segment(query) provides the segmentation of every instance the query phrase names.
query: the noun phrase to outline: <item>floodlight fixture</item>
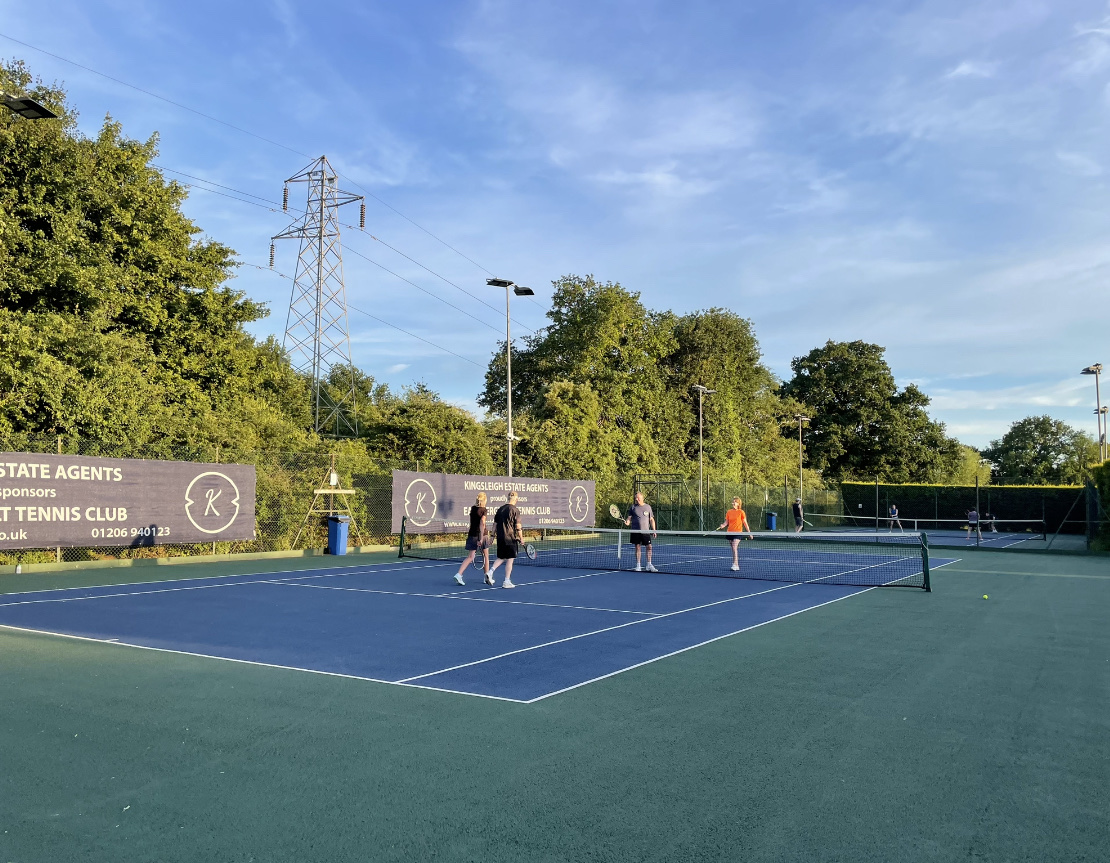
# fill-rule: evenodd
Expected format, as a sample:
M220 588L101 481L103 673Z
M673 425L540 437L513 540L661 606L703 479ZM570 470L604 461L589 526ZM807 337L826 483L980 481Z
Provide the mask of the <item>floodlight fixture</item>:
M46 119L57 119L58 115L35 100L30 98L9 96L5 94L0 94L0 103L13 112L29 120Z
M506 292L506 404L507 432L506 436L507 450L507 473L510 479L513 475L512 460L512 443L520 439L513 434L512 417L511 351L510 287L516 296L534 296L535 292L530 288L518 285L512 280L494 277L486 278L486 284L491 287L504 288Z

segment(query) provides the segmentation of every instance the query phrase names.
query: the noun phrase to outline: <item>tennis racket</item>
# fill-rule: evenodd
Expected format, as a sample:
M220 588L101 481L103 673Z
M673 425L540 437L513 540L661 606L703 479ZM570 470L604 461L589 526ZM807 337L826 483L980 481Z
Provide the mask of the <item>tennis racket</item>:
M618 520L623 520L621 513L619 509L616 504L610 504L609 508L609 512L612 518Z
M537 550L532 543L528 543L525 547L525 551L528 558L533 561L537 559L538 554Z

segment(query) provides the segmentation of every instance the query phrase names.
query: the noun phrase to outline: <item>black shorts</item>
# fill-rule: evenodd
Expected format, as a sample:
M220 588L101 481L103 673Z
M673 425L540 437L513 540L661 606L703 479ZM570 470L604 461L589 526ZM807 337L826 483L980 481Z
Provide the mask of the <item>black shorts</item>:
M496 554L498 559L515 559L518 554L518 545L514 542L508 543L504 543L498 540Z
M743 533L727 533L726 537L730 543L738 541L743 538Z
M803 518L799 516L795 516L795 525L799 527L803 526L804 522Z
M484 537L468 536L466 541L465 548L468 551L486 550L489 546L488 540Z
M631 543L637 545L651 545L652 541L652 537L650 533L632 533L630 539Z

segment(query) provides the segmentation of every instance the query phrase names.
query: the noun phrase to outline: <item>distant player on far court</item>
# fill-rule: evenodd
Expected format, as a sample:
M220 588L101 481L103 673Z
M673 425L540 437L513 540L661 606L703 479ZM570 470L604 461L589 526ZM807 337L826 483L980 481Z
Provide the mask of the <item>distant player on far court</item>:
M519 511L515 505L518 497L516 491L511 491L508 496L507 503L500 507L494 517L495 525L497 558L487 576L487 583L491 584L495 583L494 574L503 561L506 566L505 579L501 588L514 588L515 586L511 580L511 574L514 562L518 552L518 544L524 542Z
M892 503L889 508L888 512L889 518L889 532L892 532L895 525L899 527L900 531L904 532L904 529L900 521L898 509L896 504Z
M652 540L656 533L656 523L652 507L644 503L644 496L642 492L637 492L634 498L635 502L629 509L624 522L626 526L632 526L631 541L634 545L636 562L635 571L641 571L641 548L646 546L646 570L650 572L658 572L652 562Z
M795 522L795 532L799 532L803 531L804 519L802 500L800 497L795 499L795 501L792 505L792 510Z
M738 552L740 540L740 534L747 532L749 538L754 538L745 512L742 508L742 500L738 497L733 499L732 508L725 512L725 520L716 530L726 530L729 535L733 558L731 571L739 571Z
M981 540L982 538L979 521L979 513L974 507L967 512L967 539L970 540L972 531L974 530L978 539Z

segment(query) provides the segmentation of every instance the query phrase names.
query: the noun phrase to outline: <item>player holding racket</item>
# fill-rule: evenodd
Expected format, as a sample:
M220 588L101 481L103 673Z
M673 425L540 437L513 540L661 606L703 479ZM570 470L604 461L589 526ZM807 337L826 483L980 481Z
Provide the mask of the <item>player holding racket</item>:
M634 571L641 572L641 549L646 546L646 570L650 572L658 572L652 562L652 540L656 535L656 523L652 507L644 503L644 496L642 492L637 492L634 498L635 502L629 509L623 524L634 527L630 537L635 549L636 566Z
M739 571L738 552L741 534L745 532L754 540L746 514L742 507L742 500L738 497L733 499L732 508L725 512L725 520L716 530L726 530L729 535L733 558L731 571Z
M502 588L515 588L510 578L519 544L523 542L523 536L519 510L515 505L518 497L516 491L510 491L506 504L502 505L494 516L497 558L487 576L487 584L495 583L494 574L503 561L506 566L505 578Z
M488 537L486 520L487 512L486 506L487 496L485 492L480 492L477 496L475 505L469 511L470 522L465 547L468 553L454 577L454 581L460 586L464 586L463 574L466 569L475 559L477 550L482 550L486 584L493 585L494 582L490 574L489 547L490 543Z

